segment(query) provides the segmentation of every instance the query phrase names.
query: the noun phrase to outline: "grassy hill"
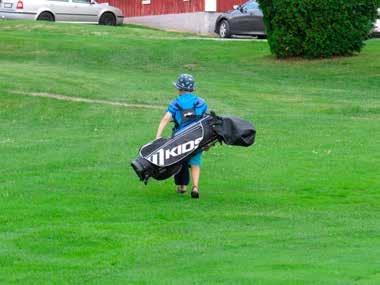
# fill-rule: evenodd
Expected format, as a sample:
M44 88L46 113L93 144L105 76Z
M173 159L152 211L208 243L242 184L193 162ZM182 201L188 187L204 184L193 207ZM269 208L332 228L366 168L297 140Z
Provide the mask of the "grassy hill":
M0 283L39 284L362 284L380 284L380 181L379 177L380 159L380 40L369 40L360 56L319 61L290 60L280 61L273 58L265 41L220 41L195 38L191 35L164 32L130 26L109 27L0 21ZM204 155L199 202L175 193L172 181L152 182L146 187L138 181L129 164L136 156L139 147L153 138L164 109L175 96L171 83L181 72L194 73L198 83L198 92L218 114L233 114L254 122L257 128L257 143L249 149L219 146ZM27 95L59 95L134 104L153 105L158 108L141 108L63 101Z

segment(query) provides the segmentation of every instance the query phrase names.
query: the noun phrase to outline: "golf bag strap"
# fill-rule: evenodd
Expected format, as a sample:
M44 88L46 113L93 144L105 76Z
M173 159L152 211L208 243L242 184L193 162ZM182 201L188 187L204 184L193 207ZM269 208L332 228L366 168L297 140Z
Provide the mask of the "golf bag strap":
M200 106L202 104L199 99L194 102L192 109L184 109L176 100L175 105L175 107L180 111L182 120L182 123L191 121L195 121L203 117L202 115L196 115L196 108ZM175 130L179 128L179 122L174 117L175 129L174 127ZM185 114L189 112L192 113L189 115Z

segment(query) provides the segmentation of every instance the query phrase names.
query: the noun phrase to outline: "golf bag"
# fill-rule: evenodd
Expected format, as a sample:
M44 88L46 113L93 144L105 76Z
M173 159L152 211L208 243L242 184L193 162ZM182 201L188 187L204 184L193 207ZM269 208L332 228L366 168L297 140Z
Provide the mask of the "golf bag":
M229 145L250 146L254 143L256 131L254 127L249 122L233 117L218 117L213 113L209 115L206 115L198 121L175 133L175 135L169 139L161 138L153 141L143 146L139 152L139 157L134 160L131 165L139 178L146 184L151 176L157 180L164 180L174 175L180 171L182 166L182 162L190 158L210 145L218 141L223 142Z

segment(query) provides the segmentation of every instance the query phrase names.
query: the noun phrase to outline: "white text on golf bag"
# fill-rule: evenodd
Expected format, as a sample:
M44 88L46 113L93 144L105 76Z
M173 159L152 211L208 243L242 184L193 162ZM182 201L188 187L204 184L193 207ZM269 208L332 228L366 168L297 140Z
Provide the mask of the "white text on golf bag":
M170 149L161 149L156 153L149 157L148 160L157 165L164 166L166 161L170 159L171 158L186 154L198 148L199 144L203 138L202 137L191 141L185 142L187 143L182 144Z

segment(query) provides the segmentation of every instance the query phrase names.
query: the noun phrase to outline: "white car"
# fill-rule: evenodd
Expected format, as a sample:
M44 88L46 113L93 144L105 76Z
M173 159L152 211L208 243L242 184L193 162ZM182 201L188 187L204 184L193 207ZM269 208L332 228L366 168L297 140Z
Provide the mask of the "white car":
M378 14L377 19L375 23L374 24L374 28L372 34L376 37L380 37L380 8L377 10Z
M82 22L93 23L98 23L104 25L118 25L123 23L124 18L121 10L106 3L98 3L93 0L0 0L0 19L26 19L52 21Z

